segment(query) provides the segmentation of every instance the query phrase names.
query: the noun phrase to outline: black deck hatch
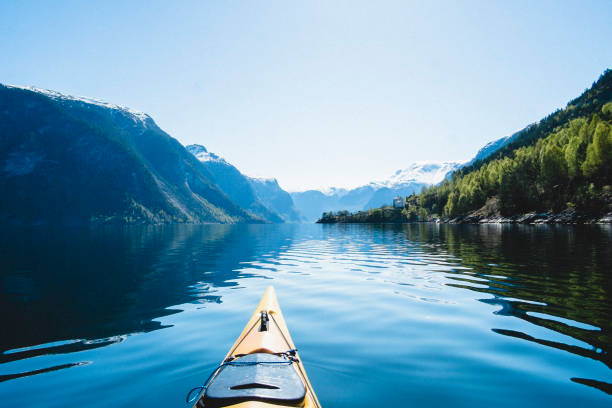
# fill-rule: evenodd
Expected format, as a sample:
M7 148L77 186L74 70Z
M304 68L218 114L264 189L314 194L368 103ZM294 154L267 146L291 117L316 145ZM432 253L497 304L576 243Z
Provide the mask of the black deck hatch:
M297 405L304 401L306 391L305 386L295 368L295 363L283 357L266 353L254 353L236 359L222 367L208 386L202 398L207 407L221 406L251 400L256 400L282 403L288 405Z

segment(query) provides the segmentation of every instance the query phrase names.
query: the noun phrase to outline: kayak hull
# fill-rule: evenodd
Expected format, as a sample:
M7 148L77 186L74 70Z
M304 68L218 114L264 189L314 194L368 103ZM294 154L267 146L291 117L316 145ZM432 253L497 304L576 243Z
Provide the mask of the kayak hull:
M223 361L227 361L231 357L256 353L264 353L279 354L296 349L279 306L274 288L270 285L265 292L262 298L242 332L230 349ZM302 381L306 389L306 395L303 402L297 406L308 408L320 408L320 405L308 378L303 364L297 350L295 356L297 361L292 365ZM281 403L276 403L260 401L244 401L239 403L225 406L233 408L269 408L283 406L288 406ZM266 312L269 317L268 330L264 331L259 330L262 312ZM195 408L204 406L202 399L195 404Z

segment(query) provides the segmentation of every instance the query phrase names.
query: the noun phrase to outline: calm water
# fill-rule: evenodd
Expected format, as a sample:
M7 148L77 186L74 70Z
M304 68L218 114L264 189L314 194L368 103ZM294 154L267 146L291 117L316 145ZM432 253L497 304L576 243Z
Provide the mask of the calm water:
M186 392L206 379L242 329L267 285L274 285L290 329L304 361L311 380L324 407L402 407L406 406L479 407L612 407L612 231L611 227L485 226L410 225L406 226L330 225L261 226L179 226L58 230L2 231L0 241L0 405L10 407L142 407L183 407Z

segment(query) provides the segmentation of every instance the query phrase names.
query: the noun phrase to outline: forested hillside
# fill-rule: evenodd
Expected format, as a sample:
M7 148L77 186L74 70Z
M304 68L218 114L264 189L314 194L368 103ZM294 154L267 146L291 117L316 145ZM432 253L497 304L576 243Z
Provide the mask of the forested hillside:
M213 175L176 140L159 128L149 115L123 107L87 98L74 97L47 90L0 85L0 224L19 225L57 224L64 225L99 223L133 224L262 222L266 220L247 212L230 199L213 181Z
M405 220L435 216L450 218L465 216L479 210L485 215L495 214L506 216L530 212L574 210L579 213L597 215L611 211L612 196L610 171L612 167L612 70L607 70L594 84L579 97L569 103L565 109L557 111L536 124L531 125L522 130L512 142L491 156L455 172L452 177L438 185L427 188L415 197L410 197L402 215Z
M607 70L591 89L569 104L566 109L549 116L538 124L528 127L518 139L490 159L455 173L451 180L425 190L419 197L419 204L431 213L452 217L466 214L483 206L488 198L495 196L499 197L499 210L503 216L530 211L560 211L568 207L574 207L580 211L592 213L604 211L606 195L610 193L610 169L612 165L612 77L612 70Z

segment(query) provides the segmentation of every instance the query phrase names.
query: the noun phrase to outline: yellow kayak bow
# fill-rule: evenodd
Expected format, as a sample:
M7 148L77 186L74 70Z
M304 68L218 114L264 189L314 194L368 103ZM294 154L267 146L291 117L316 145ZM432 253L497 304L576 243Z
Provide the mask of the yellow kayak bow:
M236 408L255 408L292 407L317 408L321 407L307 376L302 362L292 340L278 303L274 288L269 286L250 319L223 361L203 387L204 392L199 397L193 408L229 407Z

